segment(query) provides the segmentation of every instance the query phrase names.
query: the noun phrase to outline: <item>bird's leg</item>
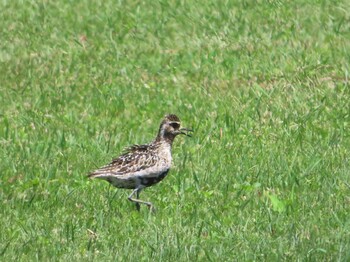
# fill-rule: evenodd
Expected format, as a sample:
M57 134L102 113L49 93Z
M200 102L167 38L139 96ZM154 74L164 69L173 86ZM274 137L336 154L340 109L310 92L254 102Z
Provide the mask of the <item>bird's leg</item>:
M128 200L132 202L134 202L136 203L136 207L139 212L140 208L140 204L144 204L148 206L152 212L154 210L153 206L151 202L147 202L139 199L139 194L142 189L142 187L137 187L139 188L134 189L132 193L128 196ZM136 193L136 199L131 197Z
M137 211L140 211L140 203L136 202L136 207ZM137 190L136 193L136 199L140 200L139 199L140 190Z

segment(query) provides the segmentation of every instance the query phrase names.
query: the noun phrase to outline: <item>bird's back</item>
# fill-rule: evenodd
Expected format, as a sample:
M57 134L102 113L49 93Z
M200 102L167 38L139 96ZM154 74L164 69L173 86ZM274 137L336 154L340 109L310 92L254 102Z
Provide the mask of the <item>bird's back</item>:
M152 144L140 145L134 145L128 148L126 152L117 158L113 159L111 163L96 170L89 174L89 178L97 178L106 180L117 187L128 188L134 188L140 185L147 187L157 183L165 177L169 170L171 165L171 148L162 143L150 143Z

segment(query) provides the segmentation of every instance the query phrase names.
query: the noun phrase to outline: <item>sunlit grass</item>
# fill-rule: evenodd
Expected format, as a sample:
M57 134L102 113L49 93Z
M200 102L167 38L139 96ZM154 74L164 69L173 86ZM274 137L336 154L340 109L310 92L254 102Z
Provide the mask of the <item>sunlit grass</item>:
M221 1L192 2L86 1L31 2L3 1L0 49L0 194L2 205L0 213L0 257L2 261L23 260L90 260L229 261L278 260L345 261L350 260L350 197L349 164L350 98L348 78L350 41L349 5L345 1L339 2ZM142 192L143 199L153 201L158 211L154 216L144 207L139 214L127 199L128 191L114 188L102 181L87 181L86 173L108 162L129 144L150 142L155 136L161 119L167 113L177 113L185 126L195 129L194 138L176 138L173 149L173 168L163 182Z

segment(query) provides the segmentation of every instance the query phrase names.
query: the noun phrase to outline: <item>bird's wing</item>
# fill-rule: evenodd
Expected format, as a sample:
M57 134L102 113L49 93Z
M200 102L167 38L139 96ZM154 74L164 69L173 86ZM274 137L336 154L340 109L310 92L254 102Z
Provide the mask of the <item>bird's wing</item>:
M157 163L157 155L150 153L153 152L149 150L149 145L134 145L129 147L126 152L117 158L113 159L111 163L96 170L89 174L89 177L97 177L105 174L118 176L122 176L127 174L144 170L153 166Z

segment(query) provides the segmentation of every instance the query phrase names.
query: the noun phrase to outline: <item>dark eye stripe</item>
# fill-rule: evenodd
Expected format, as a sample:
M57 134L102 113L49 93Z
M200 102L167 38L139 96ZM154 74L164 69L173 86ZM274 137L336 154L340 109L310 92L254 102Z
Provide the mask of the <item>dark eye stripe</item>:
M169 124L171 125L171 126L176 129L180 127L180 124L175 122Z

